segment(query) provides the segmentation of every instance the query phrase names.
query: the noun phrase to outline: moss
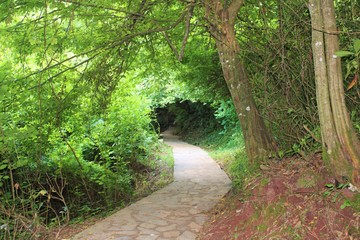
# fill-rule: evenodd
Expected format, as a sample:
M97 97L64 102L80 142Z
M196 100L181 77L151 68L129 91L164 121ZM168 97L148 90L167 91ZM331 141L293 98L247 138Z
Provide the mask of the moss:
M265 232L266 231L268 227L267 223L263 223L261 224L260 224L256 227L257 231L261 232Z
M279 199L278 201L270 204L263 204L259 205L255 203L253 203L255 210L251 217L246 223L243 228L247 228L249 226L254 226L257 231L260 232L265 232L271 224L271 222L280 217L285 215L286 211L286 208L284 204L285 203L285 199ZM255 226L254 222L255 223L258 223L260 218L261 220L261 224Z
M269 185L267 184L271 181L270 180L269 178L262 178L260 181L260 187L265 187L263 186Z
M270 219L275 217L276 218L282 215L286 212L286 209L284 205L285 200L283 199L279 199L279 201L275 203L269 205L265 210L264 214L266 219Z
M330 155L325 147L323 147L322 156L322 158L327 169L328 169L336 176L337 180L341 181L346 179L350 180L354 170L355 170L353 166L350 162L346 160L344 155L342 151L342 147L338 143L336 146L332 148Z
M322 152L322 158L326 167L329 169L330 169L330 156L327 151L325 147L323 147Z

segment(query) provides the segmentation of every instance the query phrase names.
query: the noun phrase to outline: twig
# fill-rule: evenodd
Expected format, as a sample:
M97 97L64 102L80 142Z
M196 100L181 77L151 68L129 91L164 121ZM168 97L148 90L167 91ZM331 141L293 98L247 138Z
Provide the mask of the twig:
M303 125L304 129L308 132L315 141L321 144L322 142L315 136L313 132L311 132L311 130L305 125Z

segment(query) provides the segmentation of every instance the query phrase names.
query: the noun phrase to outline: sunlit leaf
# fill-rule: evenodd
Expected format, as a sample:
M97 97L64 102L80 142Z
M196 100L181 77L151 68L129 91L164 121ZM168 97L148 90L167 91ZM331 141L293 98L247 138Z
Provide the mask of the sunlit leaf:
M334 53L336 54L336 56L340 57L344 57L352 55L354 55L354 53L349 51L338 51Z
M40 190L38 194L43 196L47 194L47 191L45 190L41 190L41 192Z
M2 170L8 167L8 165L6 164L2 164L4 165L0 165L0 170Z
M354 42L354 47L355 53L359 53L360 51L360 39L355 39Z

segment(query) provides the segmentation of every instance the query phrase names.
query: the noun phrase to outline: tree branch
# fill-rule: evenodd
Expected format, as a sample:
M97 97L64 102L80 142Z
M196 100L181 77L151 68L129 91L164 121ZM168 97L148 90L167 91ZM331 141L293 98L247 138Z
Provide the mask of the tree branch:
M233 0L228 8L227 8L229 16L229 23L234 26L236 18L239 11L244 2L244 0Z
M125 10L119 9L103 6L99 6L94 4L90 4L82 3L70 0L63 0L62 2L70 3L76 5L86 7L99 8L97 9L110 10L112 11L124 13L129 15L133 15L142 16L138 13L130 12Z
M44 68L17 79L16 78L14 82L19 81L41 73L59 66L75 58L82 56L101 50L101 49L110 50L128 41L133 38L159 32L162 32L170 30L174 28L181 23L185 16L188 11L183 11L179 18L173 23L168 26L157 28L151 29L126 35L122 38L114 41L103 44L95 48L68 58L57 63L49 66L49 65ZM93 56L80 63L75 65L60 72L49 78L52 79L66 72L66 71L74 69L81 65L90 61L100 53L95 53ZM34 88L32 87L27 90ZM41 83L44 84L46 83Z
M179 54L177 50L176 46L173 45L170 38L169 37L168 35L164 30L163 34L165 38L165 39L169 45L176 57L179 61L181 61L180 58Z
M195 5L194 0L192 0L192 1L189 6L188 15L187 14L185 26L186 28L184 37L182 42L182 46L180 51L179 58L178 58L180 62L181 62L184 56L184 53L188 38L190 34L190 23L193 13Z
M127 35L123 38L117 41L114 41L114 44L107 47L109 49L111 49L131 39L136 37L143 36L155 33L167 31L172 29L179 25L185 16L186 12L185 10L178 19L172 24L168 26L158 28L150 29L140 32L129 34Z
M190 23L195 5L193 1L192 1L189 6L188 14L186 18L185 25L185 34L183 39L182 44L180 51L178 51L176 47L172 42L167 33L164 30L163 34L167 42L174 53L179 62L182 62L184 55L185 49L189 35L190 35Z
M100 46L90 50L68 58L57 63L53 65L49 65L46 67L37 71L31 73L23 77L16 79L15 78L15 82L22 80L23 80L30 77L35 75L46 71L61 65L64 63L69 61L75 58L91 53L107 46L107 44L104 44Z
M45 85L46 83L53 79L70 70L76 69L78 67L84 64L89 62L93 59L99 55L99 53L79 63L74 65L74 66L69 67L61 71L50 77L45 81L40 84L40 85L38 84L34 86L27 88L26 90L30 90L35 88L41 86ZM21 91L24 92L25 90ZM57 65L56 63L55 65Z

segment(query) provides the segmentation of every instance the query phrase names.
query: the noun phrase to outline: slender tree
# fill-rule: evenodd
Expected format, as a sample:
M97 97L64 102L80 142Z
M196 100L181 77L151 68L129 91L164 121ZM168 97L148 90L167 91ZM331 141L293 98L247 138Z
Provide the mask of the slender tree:
M253 97L252 90L244 65L240 57L240 45L236 37L235 30L235 23L237 15L243 4L243 0L224 1L218 0L206 0L204 3L206 17L210 26L210 32L215 40L223 71L224 77L230 92L239 118L245 141L245 145L248 157L251 162L266 158L269 152L273 150L275 146L272 138L267 129L261 116L260 116Z
M344 177L357 187L360 187L360 144L352 125L346 108L344 94L343 82L340 59L335 55L339 48L339 42L335 16L334 4L332 0L310 0L308 4L311 16L312 24L312 43L316 83L317 102L320 121L323 151L323 157L334 174L337 180L342 181Z

